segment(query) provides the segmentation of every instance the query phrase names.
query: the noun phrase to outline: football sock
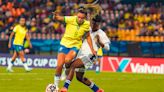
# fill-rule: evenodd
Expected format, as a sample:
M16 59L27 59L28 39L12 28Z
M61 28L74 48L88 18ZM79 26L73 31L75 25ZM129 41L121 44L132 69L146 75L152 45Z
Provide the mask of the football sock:
M70 80L66 80L64 84L64 87L68 89L69 86L71 82Z
M13 63L14 65L14 60L12 60L12 61L8 63L8 69L12 69Z
M27 70L29 69L26 61L25 62L24 60L23 65L26 71Z
M99 87L92 82L90 86L89 87L95 92L97 92L99 89Z
M11 62L12 66L14 64L14 60L12 60Z
M60 75L55 75L54 78L54 84L58 87L60 79Z

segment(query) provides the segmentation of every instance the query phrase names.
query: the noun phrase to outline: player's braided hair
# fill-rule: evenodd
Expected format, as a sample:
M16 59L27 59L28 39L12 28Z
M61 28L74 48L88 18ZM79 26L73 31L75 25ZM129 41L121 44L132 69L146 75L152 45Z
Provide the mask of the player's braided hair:
M86 4L85 3L84 8L87 9L90 14L90 19L93 20L91 19L95 18L95 16L99 14L102 9L98 4Z
M78 11L79 12L84 14L87 15L87 11L84 7L80 7Z

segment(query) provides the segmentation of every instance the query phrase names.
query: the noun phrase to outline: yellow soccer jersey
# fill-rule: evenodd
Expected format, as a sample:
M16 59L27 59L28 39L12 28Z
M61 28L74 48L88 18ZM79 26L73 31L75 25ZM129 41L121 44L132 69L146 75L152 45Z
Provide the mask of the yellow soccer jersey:
M63 45L68 48L77 47L79 49L81 47L82 43L82 38L85 33L89 31L90 26L90 22L86 20L85 20L83 24L79 25L78 26L77 20L77 16L66 16L65 15L64 20L66 24L66 27L65 32L60 44Z
M99 56L103 56L103 52L101 47L100 47L97 52L98 57Z
M22 25L17 25L16 27L15 25L13 32L15 32L14 45L19 45L23 46L24 39L26 34L28 30L24 27L20 26Z

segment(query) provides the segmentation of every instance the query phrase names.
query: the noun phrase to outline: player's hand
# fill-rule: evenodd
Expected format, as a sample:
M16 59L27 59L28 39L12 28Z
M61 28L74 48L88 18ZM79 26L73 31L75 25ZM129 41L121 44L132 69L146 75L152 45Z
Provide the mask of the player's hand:
M60 12L56 11L51 13L53 13L53 19L56 19L56 16L60 14L58 13Z
M97 52L96 51L92 51L92 54L96 56L97 56Z
M9 43L8 46L8 48L11 48L11 43Z

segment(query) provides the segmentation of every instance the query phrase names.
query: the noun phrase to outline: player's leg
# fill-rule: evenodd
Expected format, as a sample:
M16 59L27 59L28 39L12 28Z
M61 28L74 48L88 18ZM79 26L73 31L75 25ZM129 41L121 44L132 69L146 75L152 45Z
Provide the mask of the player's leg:
M18 54L15 50L14 53L12 57L11 62L8 62L7 72L8 71L9 72L13 72L12 67L16 58L17 58Z
M27 62L24 56L24 51L22 50L21 49L18 53L22 62L24 67L27 72L32 70L32 68L29 68L27 64Z
M73 60L76 55L76 51L78 51L78 49L74 48L66 48L65 46L61 46L59 49L59 53L60 51L58 58L58 62L56 70L56 74L54 78L55 87L56 85L58 88L59 83L62 70L63 66L66 62L71 62L72 60L72 58Z
M66 55L65 59L65 63L68 63L69 65L69 61L70 62L74 59L76 55L76 51L72 50L71 49L67 55Z
M62 70L64 64L65 58L65 54L63 53L59 53L57 57L57 63L56 72L54 78L54 82L55 86L57 86L58 88L59 83Z
M103 56L98 56L96 63L96 73L100 73L100 67L101 57Z
M65 63L64 67L62 68L64 68L61 75L61 78L60 78L62 81L66 79L66 77L68 74L70 70L70 67L73 62L72 61L70 62Z
M58 87L60 80L62 69L65 62L65 58L67 53L69 52L69 48L66 47L62 45L60 45L60 46L57 57L57 64L56 71L54 77L54 83L57 88L56 91L58 91Z
M61 80L65 80L65 79L68 74L70 70L70 66L72 63L72 61L76 56L78 52L78 49L76 47L72 47L74 48L71 48L69 52L66 56L65 61L65 65L61 78Z
M89 78L84 77L84 73L86 72L82 72L78 71L80 72L76 72L76 76L77 80L84 84L90 88L92 89L90 90L93 90L95 92L105 92L103 90L98 87L98 86L88 79Z
M84 66L83 62L79 59L76 60L71 64L69 73L63 87L61 90L61 92L67 92L67 90L73 78L75 70L75 68L79 68L84 67Z

